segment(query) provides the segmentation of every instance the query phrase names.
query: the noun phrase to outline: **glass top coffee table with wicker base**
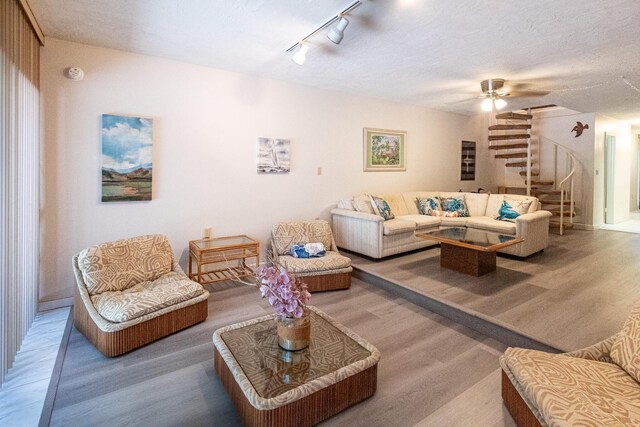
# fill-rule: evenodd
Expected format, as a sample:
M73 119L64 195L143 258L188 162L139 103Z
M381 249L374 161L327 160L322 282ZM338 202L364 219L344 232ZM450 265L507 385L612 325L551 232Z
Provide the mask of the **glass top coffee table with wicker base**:
M440 266L446 268L477 277L496 270L496 250L523 242L522 238L510 235L504 235L496 232L458 227L453 227L426 233L416 233L416 237L440 242L441 247Z
M381 355L375 347L316 308L309 305L311 324L311 342L308 348L297 351L286 351L278 346L274 314L218 329L213 336L215 369L245 425L258 426L304 426L316 424L373 395L377 386L377 365Z

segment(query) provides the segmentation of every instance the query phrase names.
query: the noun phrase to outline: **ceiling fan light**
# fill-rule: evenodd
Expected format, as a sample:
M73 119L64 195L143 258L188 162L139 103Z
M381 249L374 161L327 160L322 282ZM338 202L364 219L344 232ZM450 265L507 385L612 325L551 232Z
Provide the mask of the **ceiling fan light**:
M293 54L292 59L295 63L301 66L305 64L306 58L306 54L309 49L309 47L305 44L301 44L299 50L295 53Z
M492 111L493 103L491 98L487 98L483 100L481 104L481 109L484 111L488 112Z
M497 98L494 103L495 103L496 109L500 110L500 109L504 108L507 104L507 103L504 99L500 98Z
M340 44L344 36L344 31L350 22L345 18L341 17L336 26L330 30L327 36L329 40L336 44Z

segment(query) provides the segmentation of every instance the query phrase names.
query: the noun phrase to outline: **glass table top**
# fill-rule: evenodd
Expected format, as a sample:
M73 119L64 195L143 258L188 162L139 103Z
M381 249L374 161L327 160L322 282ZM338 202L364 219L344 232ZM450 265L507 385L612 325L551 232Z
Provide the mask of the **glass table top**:
M427 233L416 233L417 237L453 244L460 243L485 249L490 249L497 246L501 247L520 242L524 240L514 235L504 235L496 232L474 229L459 227L453 227Z
M223 237L209 239L197 240L192 242L200 249L209 249L233 246L252 243L257 243L254 239L244 235L239 236Z
M286 351L278 346L276 330L276 321L272 318L268 320L224 332L220 336L260 397L273 398L299 386L370 356L370 352L322 317L310 310L311 326L311 342L308 348L298 351Z

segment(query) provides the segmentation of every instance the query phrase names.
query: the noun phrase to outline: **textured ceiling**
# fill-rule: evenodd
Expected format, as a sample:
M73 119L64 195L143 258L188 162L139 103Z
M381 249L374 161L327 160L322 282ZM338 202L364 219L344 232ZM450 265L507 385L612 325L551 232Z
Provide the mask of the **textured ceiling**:
M508 99L510 109L553 103L581 112L597 112L640 123L640 89L633 89L619 77L624 75L630 84L640 88L640 2L636 0L563 1L443 0L367 0L349 16L350 24L340 45L334 45L327 39L325 30L312 38L306 64L301 67L292 62L285 49L349 4L352 0L192 0L186 1L164 0L30 0L33 11L46 36L83 43L152 55L228 70L329 89L364 94L378 98L467 114L479 112L479 100L461 101L480 94L479 80L490 78L503 78L519 89L552 91L547 97Z

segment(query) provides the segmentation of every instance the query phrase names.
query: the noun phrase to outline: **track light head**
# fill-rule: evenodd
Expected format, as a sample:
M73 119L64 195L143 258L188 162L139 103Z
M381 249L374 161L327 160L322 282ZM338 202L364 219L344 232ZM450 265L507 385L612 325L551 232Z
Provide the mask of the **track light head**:
M300 44L300 48L297 52L293 54L292 59L295 63L301 66L305 64L306 58L306 54L309 49L309 46L305 44Z
M350 22L344 17L340 17L338 23L335 27L330 30L327 36L329 40L336 44L340 44L344 36L344 31Z

